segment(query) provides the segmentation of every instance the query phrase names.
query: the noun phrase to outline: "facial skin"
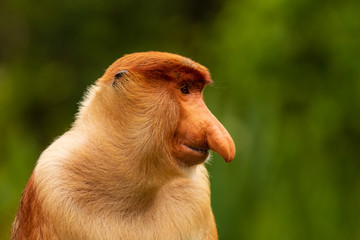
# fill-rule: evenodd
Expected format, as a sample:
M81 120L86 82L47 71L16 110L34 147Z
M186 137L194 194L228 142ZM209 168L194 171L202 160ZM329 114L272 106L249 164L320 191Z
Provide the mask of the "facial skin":
M203 90L206 85L211 84L211 81L206 82L199 80L195 81L187 81L181 82L177 87L181 90L177 92L180 109L180 120L175 133L174 154L176 158L183 162L185 165L190 166L204 162L208 158L210 149L220 154L226 162L230 162L234 158L235 150L234 144L229 134L221 124L212 114L206 106L203 100Z
M11 239L83 240L92 239L218 239L216 226L210 203L210 191L207 171L203 163L209 157L209 150L216 152L227 162L233 161L235 153L235 145L228 132L210 112L203 101L203 89L212 83L208 70L203 66L187 58L174 54L158 52L146 52L126 55L113 63L88 91L70 130L55 140L41 155L23 193L19 209L13 224Z

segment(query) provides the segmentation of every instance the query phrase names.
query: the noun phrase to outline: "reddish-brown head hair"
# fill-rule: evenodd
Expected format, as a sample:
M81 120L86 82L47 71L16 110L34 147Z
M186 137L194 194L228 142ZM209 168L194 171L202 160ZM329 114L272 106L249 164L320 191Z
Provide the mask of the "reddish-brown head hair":
M162 80L178 82L184 80L192 81L191 80L201 81L207 84L211 84L212 82L209 72L207 68L191 60L191 59L174 54L162 52L143 52L141 53L135 53L124 56L113 63L107 70L104 76L113 77L118 71L125 70L143 75L145 78L153 80Z

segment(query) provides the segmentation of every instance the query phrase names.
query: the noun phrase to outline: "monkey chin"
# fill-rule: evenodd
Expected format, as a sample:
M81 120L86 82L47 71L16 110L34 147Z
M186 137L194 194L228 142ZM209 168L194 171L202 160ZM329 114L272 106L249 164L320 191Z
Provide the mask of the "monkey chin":
M189 144L180 144L174 153L175 157L181 164L181 165L190 166L200 164L206 161L209 156L209 149L208 147L198 146L193 146Z

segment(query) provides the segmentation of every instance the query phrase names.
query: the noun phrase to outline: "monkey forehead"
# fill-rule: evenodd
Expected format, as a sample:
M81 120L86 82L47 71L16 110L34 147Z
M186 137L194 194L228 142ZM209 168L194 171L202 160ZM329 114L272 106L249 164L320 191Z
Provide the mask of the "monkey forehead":
M149 79L160 79L170 81L175 81L192 80L196 81L200 80L210 85L212 82L208 69L200 64L188 58L175 54L163 52L143 52L141 53L135 53L124 56L113 63L107 70L105 74L113 76L117 72L124 69L142 74L145 77Z

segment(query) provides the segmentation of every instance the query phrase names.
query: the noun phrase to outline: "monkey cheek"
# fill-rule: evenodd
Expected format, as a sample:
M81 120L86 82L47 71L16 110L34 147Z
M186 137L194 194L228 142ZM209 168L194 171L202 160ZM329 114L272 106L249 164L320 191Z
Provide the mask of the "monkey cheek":
M209 157L209 153L208 149L199 149L188 146L184 144L180 144L174 149L173 154L175 158L181 165L190 166L196 165L205 162L208 157Z

